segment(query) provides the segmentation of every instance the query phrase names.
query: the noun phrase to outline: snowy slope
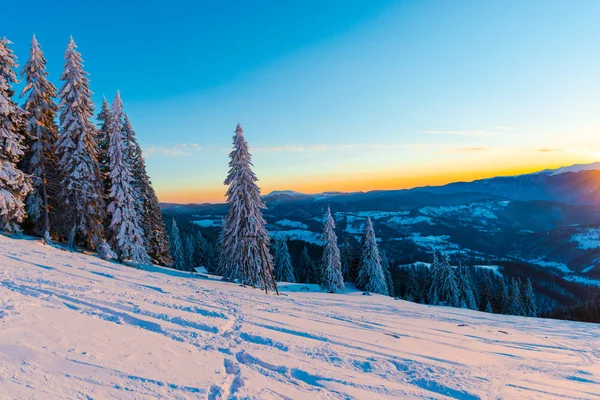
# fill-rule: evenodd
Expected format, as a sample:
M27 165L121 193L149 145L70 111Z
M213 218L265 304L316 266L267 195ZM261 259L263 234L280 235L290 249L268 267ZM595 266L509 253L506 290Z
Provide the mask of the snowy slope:
M375 295L306 293L296 286L282 296L266 295L259 291L156 267L139 270L99 260L92 256L70 253L42 245L32 240L15 240L0 235L0 398L61 398L94 399L207 398L313 399L378 398L579 398L598 399L600 395L600 325L493 315L471 311L419 305Z

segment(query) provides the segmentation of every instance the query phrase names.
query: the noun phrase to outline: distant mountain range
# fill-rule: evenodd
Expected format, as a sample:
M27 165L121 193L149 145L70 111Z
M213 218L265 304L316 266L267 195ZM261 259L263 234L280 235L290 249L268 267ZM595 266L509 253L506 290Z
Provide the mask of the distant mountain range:
M484 263L489 261L547 272L568 281L600 286L600 174L600 163L565 167L516 176L500 177L410 189L347 193L332 192L317 194L305 194L293 191L276 191L263 196L268 208L264 213L271 236L320 245L323 213L329 205L335 216L339 241L359 239L367 216L373 220L380 245L397 264L407 264L417 261L428 261L433 247L449 252L460 252L475 262ZM163 211L166 215L179 217L195 223L206 229L218 229L222 218L229 208L226 204L193 204L183 205L163 204Z

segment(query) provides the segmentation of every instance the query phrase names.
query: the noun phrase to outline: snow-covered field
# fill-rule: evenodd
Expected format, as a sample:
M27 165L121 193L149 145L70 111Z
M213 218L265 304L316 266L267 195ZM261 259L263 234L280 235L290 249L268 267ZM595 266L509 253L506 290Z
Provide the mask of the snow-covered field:
M0 398L77 399L219 398L306 399L452 398L471 399L600 398L600 325L494 315L457 309L419 305L380 296L363 296L357 292L335 295L302 291L301 285L289 285L290 290L280 296L266 295L260 291L155 267L140 270L103 261L94 257L46 247L33 240L16 240L0 236Z

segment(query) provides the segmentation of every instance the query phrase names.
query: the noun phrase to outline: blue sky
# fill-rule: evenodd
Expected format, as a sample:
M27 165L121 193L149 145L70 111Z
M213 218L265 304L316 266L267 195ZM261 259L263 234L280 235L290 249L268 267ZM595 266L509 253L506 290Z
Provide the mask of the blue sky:
M594 161L600 158L600 23L600 1L457 1L340 1L324 1L206 1L134 2L28 2L26 7L13 1L3 7L1 34L11 40L22 65L26 59L31 36L34 32L47 55L50 77L58 86L65 45L72 34L84 57L98 104L103 94L111 99L118 88L146 154L148 167L161 200L184 202L219 201L223 195L231 137L238 120L244 126L263 191L290 189L305 191L391 189L520 172L571 163Z

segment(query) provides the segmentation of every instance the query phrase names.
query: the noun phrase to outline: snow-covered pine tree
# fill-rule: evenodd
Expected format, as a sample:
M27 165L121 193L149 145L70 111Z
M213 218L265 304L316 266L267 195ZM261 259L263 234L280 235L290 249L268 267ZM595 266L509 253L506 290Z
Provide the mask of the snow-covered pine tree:
M95 140L98 153L97 157L99 166L100 175L103 183L104 190L104 194L107 198L110 194L110 159L109 150L111 121L111 111L110 106L105 97L103 97L101 109L97 117L99 127L96 131Z
M168 266L172 263L169 250L169 244L165 225L160 208L158 199L147 171L141 148L138 142L127 113L124 113L124 134L127 140L128 156L128 163L130 166L133 180L132 186L135 193L136 203L136 208L141 216L141 225L144 232L144 244L148 254L156 264Z
M184 242L184 252L186 265L186 269L190 271L194 271L197 266L196 263L196 259L194 237L193 235L186 235Z
M313 260L308 253L308 250L306 246L304 246L300 257L299 268L298 281L304 283L314 283L319 281L318 277L315 277L316 273Z
M132 177L125 153L127 149L126 140L124 136L124 127L122 107L122 102L118 91L113 102L111 124L109 149L110 161L110 175L111 185L110 202L108 209L111 219L110 227L112 240L119 261L130 259L137 264L146 264L151 262L144 246L140 215L136 206L135 192L132 187Z
M500 308L500 312L503 314L509 314L510 310L511 302L509 294L508 286L503 278L501 278L500 281L499 288Z
M233 139L233 150L230 154L229 172L224 184L229 186L226 195L230 209L223 223L223 231L221 243L222 261L224 265L225 272L224 276L231 281L235 280L244 285L263 288L265 291L277 289L273 273L273 260L269 251L270 237L265 227L266 223L260 211L266 207L260 195L260 190L256 183L258 179L252 170L252 158L240 124L238 124Z
M523 286L522 295L523 302L524 306L524 315L530 317L537 317L537 309L536 304L535 293L533 289L532 283L529 276Z
M54 147L58 138L58 128L55 122L58 107L54 102L56 95L56 88L47 80L46 60L34 35L31 45L30 56L21 73L25 78L26 84L21 93L20 98L28 94L24 107L28 119L26 130L30 147L28 151L30 155L24 168L27 173L32 175L33 189L27 197L27 213L35 234L42 236L51 231L51 221L50 217L51 209L57 209L59 179L57 175L57 158L54 152Z
M440 301L440 289L441 285L440 276L440 256L435 248L433 251L433 259L429 271L427 282L427 290L426 295L428 304L438 305Z
M11 42L4 37L0 42L0 231L15 232L21 231L18 224L22 222L26 214L24 199L27 194L32 190L31 181L24 173L17 168L17 164L23 156L23 112L12 100L13 95L12 84L18 82L15 71L17 67L16 58L10 47Z
M357 284L360 284L359 288L368 292L389 295L386 279L381 263L381 259L378 248L373 226L370 218L367 218L361 242L361 258L357 280Z
M391 297L395 297L395 293L394 282L392 275L391 268L392 268L385 252L386 251L381 251L380 256L381 254L382 266L386 280L387 288L388 288L388 292Z
M320 282L322 290L330 293L341 292L345 292L345 286L341 270L340 252L337 243L337 237L335 233L335 222L328 207L326 215L326 219L324 227L323 238L325 246L322 261L322 269Z
M59 93L60 101L60 134L56 146L56 152L59 158L58 164L62 180L62 195L71 211L69 216L70 224L69 243L71 247L75 247L79 233L81 242L92 247L99 243L102 237L104 209L103 189L97 159L98 154L95 141L96 129L91 120L93 113L93 104L87 74L83 69L83 61L75 43L72 37L65 53L65 64L61 79L64 83Z
M479 304L482 309L482 311L486 311L485 308L489 302L491 308L492 301L493 303L494 293L494 289L493 284L491 280L491 274L486 271L484 274L484 278L482 284L482 289L480 293L480 300Z
M214 250L211 244L204 237L200 231L196 231L193 235L194 239L195 255L195 264L198 266L204 266L209 272L213 273L215 268L214 261Z
M127 162L131 169L132 177L132 186L136 203L136 208L142 217L141 221L145 236L144 244L151 258L161 265L168 265L172 262L169 256L169 247L166 230L159 204L157 197L146 169L141 147L138 142L127 113L123 112L124 120L123 130L126 143L127 158Z
M356 266L358 259L358 255L355 248L351 242L349 236L346 236L343 241L343 244L340 249L340 253L342 266L342 274L345 282L356 282Z
M485 306L484 311L488 313L493 313L493 310L490 302L488 301Z
M439 292L440 302L449 306L460 307L458 289L454 270L450 264L449 256L445 253L440 264L439 275L440 287Z
M173 261L172 267L179 270L185 270L185 257L183 245L181 236L175 219L172 219L170 234L171 253L171 257Z
M281 239L276 242L276 247L274 263L275 263L275 277L277 281L282 282L296 282L294 274L294 269L291 260L290 254L288 248L286 239Z
M405 295L405 300L413 302L418 302L420 299L420 290L419 286L414 269L409 267L408 278L407 276Z
M515 315L519 316L524 315L523 301L521 296L521 292L519 283L516 279L512 278L511 282L510 293L511 304L509 310L509 315Z
M459 262L459 266L457 270L457 284L459 296L460 306L464 308L468 308L474 310L478 310L472 287L473 287L472 282L469 271L466 266Z

